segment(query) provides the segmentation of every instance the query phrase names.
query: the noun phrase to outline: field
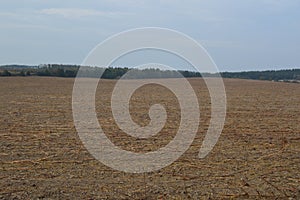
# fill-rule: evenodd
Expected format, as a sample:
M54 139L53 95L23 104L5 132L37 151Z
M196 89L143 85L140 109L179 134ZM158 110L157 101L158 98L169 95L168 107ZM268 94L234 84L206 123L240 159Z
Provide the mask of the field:
M224 79L227 95L227 118L221 137L212 152L204 159L198 159L198 152L209 124L210 116L210 101L208 91L201 79L188 79L199 97L201 116L198 133L190 149L171 165L156 172L140 174L133 174L115 171L93 158L84 147L78 136L74 126L72 112L72 93L74 78L28 77L0 77L0 199L189 199L222 199L226 198L249 199L300 199L300 84L232 79ZM131 114L134 121L142 125L149 123L148 109L154 102L165 105L168 115L167 123L159 134L149 139L136 139L125 134L115 124L110 107L110 99L115 80L103 80L98 88L97 95L97 111L99 122L113 143L127 150L138 152L149 152L164 146L175 136L180 118L180 110L175 96L165 88L157 85L146 85L135 92L131 100Z

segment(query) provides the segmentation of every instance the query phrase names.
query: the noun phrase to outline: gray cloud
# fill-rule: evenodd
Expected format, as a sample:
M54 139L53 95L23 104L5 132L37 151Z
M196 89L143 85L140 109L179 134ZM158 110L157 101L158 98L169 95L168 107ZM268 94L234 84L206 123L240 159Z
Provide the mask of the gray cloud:
M130 15L130 13L124 12L119 12L105 11L101 11L90 9L71 8L46 8L48 9L43 9L37 12L40 14L52 15L56 15L61 16L67 18L73 18L92 17L100 16L103 17L121 17L125 15Z
M0 44L3 48L0 52L0 63L13 63L17 60L22 63L35 64L46 62L55 62L81 63L82 60L91 49L106 38L121 31L133 28L149 26L154 26L174 29L182 32L202 43L222 70L251 70L266 66L299 67L300 59L297 53L300 49L300 12L300 0L233 0L219 1L215 0L207 1L189 0L185 1L175 0L109 0L93 1L71 0L62 1L56 0L45 0L41 1L31 0L25 0L21 5L19 0L2 0L0 10Z

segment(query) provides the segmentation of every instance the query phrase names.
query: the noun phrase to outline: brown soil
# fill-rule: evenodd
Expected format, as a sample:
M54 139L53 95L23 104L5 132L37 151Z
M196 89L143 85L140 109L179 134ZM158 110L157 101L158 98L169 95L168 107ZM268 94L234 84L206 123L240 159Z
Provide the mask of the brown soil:
M222 199L226 198L249 199L300 199L300 84L230 79L225 79L228 107L226 122L221 137L212 152L204 159L198 159L198 152L209 124L210 116L210 101L207 89L201 79L189 79L200 100L201 120L196 138L189 150L171 165L158 171L144 174L130 174L113 170L93 158L81 143L74 126L71 108L73 79L37 77L1 77L0 82L0 124L0 199L137 199ZM117 127L112 116L110 106L110 97L115 81L105 80L99 85L97 95L97 108L99 121L107 135L115 144L127 150L139 152L147 152L155 150L165 145L175 136L180 118L180 109L174 95L165 88L157 85L147 85L136 91L132 98L130 110L134 121L142 125L149 123L148 108L154 103L161 103L167 108L168 120L162 131L156 136L149 139L136 139L128 136Z

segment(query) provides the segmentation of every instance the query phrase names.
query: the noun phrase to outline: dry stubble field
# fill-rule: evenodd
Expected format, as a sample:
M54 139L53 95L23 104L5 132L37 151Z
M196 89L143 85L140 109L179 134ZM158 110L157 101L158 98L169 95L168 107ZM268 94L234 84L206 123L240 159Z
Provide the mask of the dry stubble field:
M222 199L227 198L250 199L300 199L300 84L295 84L233 79L225 79L228 104L228 110L225 126L219 141L211 153L204 159L198 159L197 155L208 126L210 117L210 101L207 89L201 79L188 79L199 96L201 115L201 121L196 138L188 151L170 166L155 172L142 174L129 174L113 170L94 159L86 150L78 137L73 123L71 102L74 79L38 77L2 77L0 81L0 159L0 199L170 199ZM177 100L171 92L158 85L148 85L141 88L132 96L130 109L133 120L142 125L149 123L148 108L154 103L164 104L168 114L168 119L161 133L147 140L129 137L116 126L110 108L110 97L115 81L107 80L100 83L97 94L97 109L99 121L107 135L115 144L127 150L138 152L146 152L155 150L165 145L175 136L180 118L180 111Z

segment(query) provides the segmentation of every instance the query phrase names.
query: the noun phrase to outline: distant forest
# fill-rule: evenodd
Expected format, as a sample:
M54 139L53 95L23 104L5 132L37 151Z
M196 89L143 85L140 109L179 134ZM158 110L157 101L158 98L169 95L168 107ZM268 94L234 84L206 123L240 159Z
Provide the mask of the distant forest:
M194 72L190 71L178 70L180 71L163 70L151 68L143 69L144 70L130 68L112 67L106 68L104 72L104 68L92 67L85 67L86 73L86 77L97 77L97 72L103 73L101 78L108 79L117 79L121 77L126 74L126 78L164 78L193 77L216 77L216 74ZM76 77L78 70L80 66L78 65L47 64L37 66L19 65L4 65L0 66L0 76L43 76L66 77ZM229 78L250 79L259 80L280 81L293 82L300 83L300 69L289 69L285 70L279 70L257 71L233 72L222 72L220 73L223 78Z

